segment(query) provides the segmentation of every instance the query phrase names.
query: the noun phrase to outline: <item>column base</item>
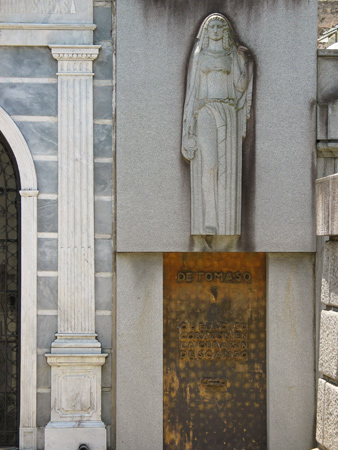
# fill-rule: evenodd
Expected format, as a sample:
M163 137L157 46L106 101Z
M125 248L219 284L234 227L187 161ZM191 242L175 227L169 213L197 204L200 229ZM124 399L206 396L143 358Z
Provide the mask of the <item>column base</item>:
M85 444L89 450L107 450L107 435L104 423L99 421L95 422L91 421L89 422L49 422L45 429L45 450L78 450L81 444Z
M21 427L20 428L19 433L20 449L23 450L33 450L37 448L37 428Z

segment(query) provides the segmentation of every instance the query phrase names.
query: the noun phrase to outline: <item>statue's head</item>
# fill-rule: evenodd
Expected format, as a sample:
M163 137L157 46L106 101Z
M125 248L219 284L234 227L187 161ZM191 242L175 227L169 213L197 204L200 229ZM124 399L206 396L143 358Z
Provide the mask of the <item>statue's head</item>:
M209 40L223 40L223 45L224 49L229 49L234 43L232 36L232 32L231 27L227 19L221 14L217 13L213 13L206 18L203 22L201 26L198 34L198 38L202 41L202 48L207 48L209 44Z

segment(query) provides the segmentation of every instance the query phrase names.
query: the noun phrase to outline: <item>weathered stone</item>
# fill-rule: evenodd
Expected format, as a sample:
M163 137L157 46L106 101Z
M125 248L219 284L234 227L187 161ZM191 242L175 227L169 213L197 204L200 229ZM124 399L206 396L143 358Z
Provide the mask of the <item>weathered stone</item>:
M316 205L317 227L317 235L325 236L333 236L338 235L338 174L336 174L321 178L316 180Z
M338 306L338 241L328 241L324 243L323 266L322 278L321 293L321 300L324 304L332 306Z
M328 139L338 139L338 125L337 127L338 119L338 100L334 101L333 101L328 104Z
M338 66L338 50L332 50L318 50L318 83L317 81L318 88L318 96L317 98L320 103L328 103L334 101L338 98L338 74L337 70Z
M338 380L338 313L333 311L322 311L321 315L320 330L320 340L319 363L319 371L325 375L333 379Z
M338 387L328 382L320 380L319 387L317 422L317 441L328 450L336 450L338 447L338 432L337 428L338 418Z
M322 443L323 443L324 439L323 426L324 428L324 406L325 386L326 382L322 379L318 380L317 402L317 417L316 434L316 438L317 442Z
M318 104L317 109L317 139L327 140L328 138L328 105L326 104Z

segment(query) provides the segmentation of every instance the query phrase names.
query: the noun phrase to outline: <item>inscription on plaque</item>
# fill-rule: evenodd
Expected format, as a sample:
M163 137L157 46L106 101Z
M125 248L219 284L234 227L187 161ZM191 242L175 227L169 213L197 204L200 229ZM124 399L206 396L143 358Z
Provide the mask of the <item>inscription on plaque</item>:
M248 323L210 323L200 322L199 324L184 322L179 328L180 359L199 359L226 359L247 360L248 356L247 349L247 337Z
M241 253L166 253L164 257L164 450L175 450L179 449L200 450L210 449L215 450L263 450L267 448L266 435L266 379L265 356L266 347L265 254Z
M0 13L14 13L37 14L76 14L76 6L74 0L0 0Z

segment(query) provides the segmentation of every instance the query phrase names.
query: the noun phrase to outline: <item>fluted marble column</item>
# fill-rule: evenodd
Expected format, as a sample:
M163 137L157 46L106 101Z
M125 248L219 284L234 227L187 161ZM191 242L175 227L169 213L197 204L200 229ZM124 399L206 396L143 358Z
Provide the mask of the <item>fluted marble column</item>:
M106 430L101 418L101 368L107 355L101 353L101 345L95 333L94 209L93 128L93 77L92 66L99 53L99 46L51 46L52 55L58 62L58 173L58 196L59 208L58 243L58 275L59 281L58 304L58 332L47 360L52 367L51 388L51 420L46 428L45 450L76 448L82 443L98 450L106 450Z
M58 78L59 100L58 108L59 132L59 243L59 292L58 339L66 339L68 334L78 338L92 337L95 333L94 263L94 220L93 167L93 80L92 65L99 52L99 47L78 47L52 47L53 57L58 60Z

